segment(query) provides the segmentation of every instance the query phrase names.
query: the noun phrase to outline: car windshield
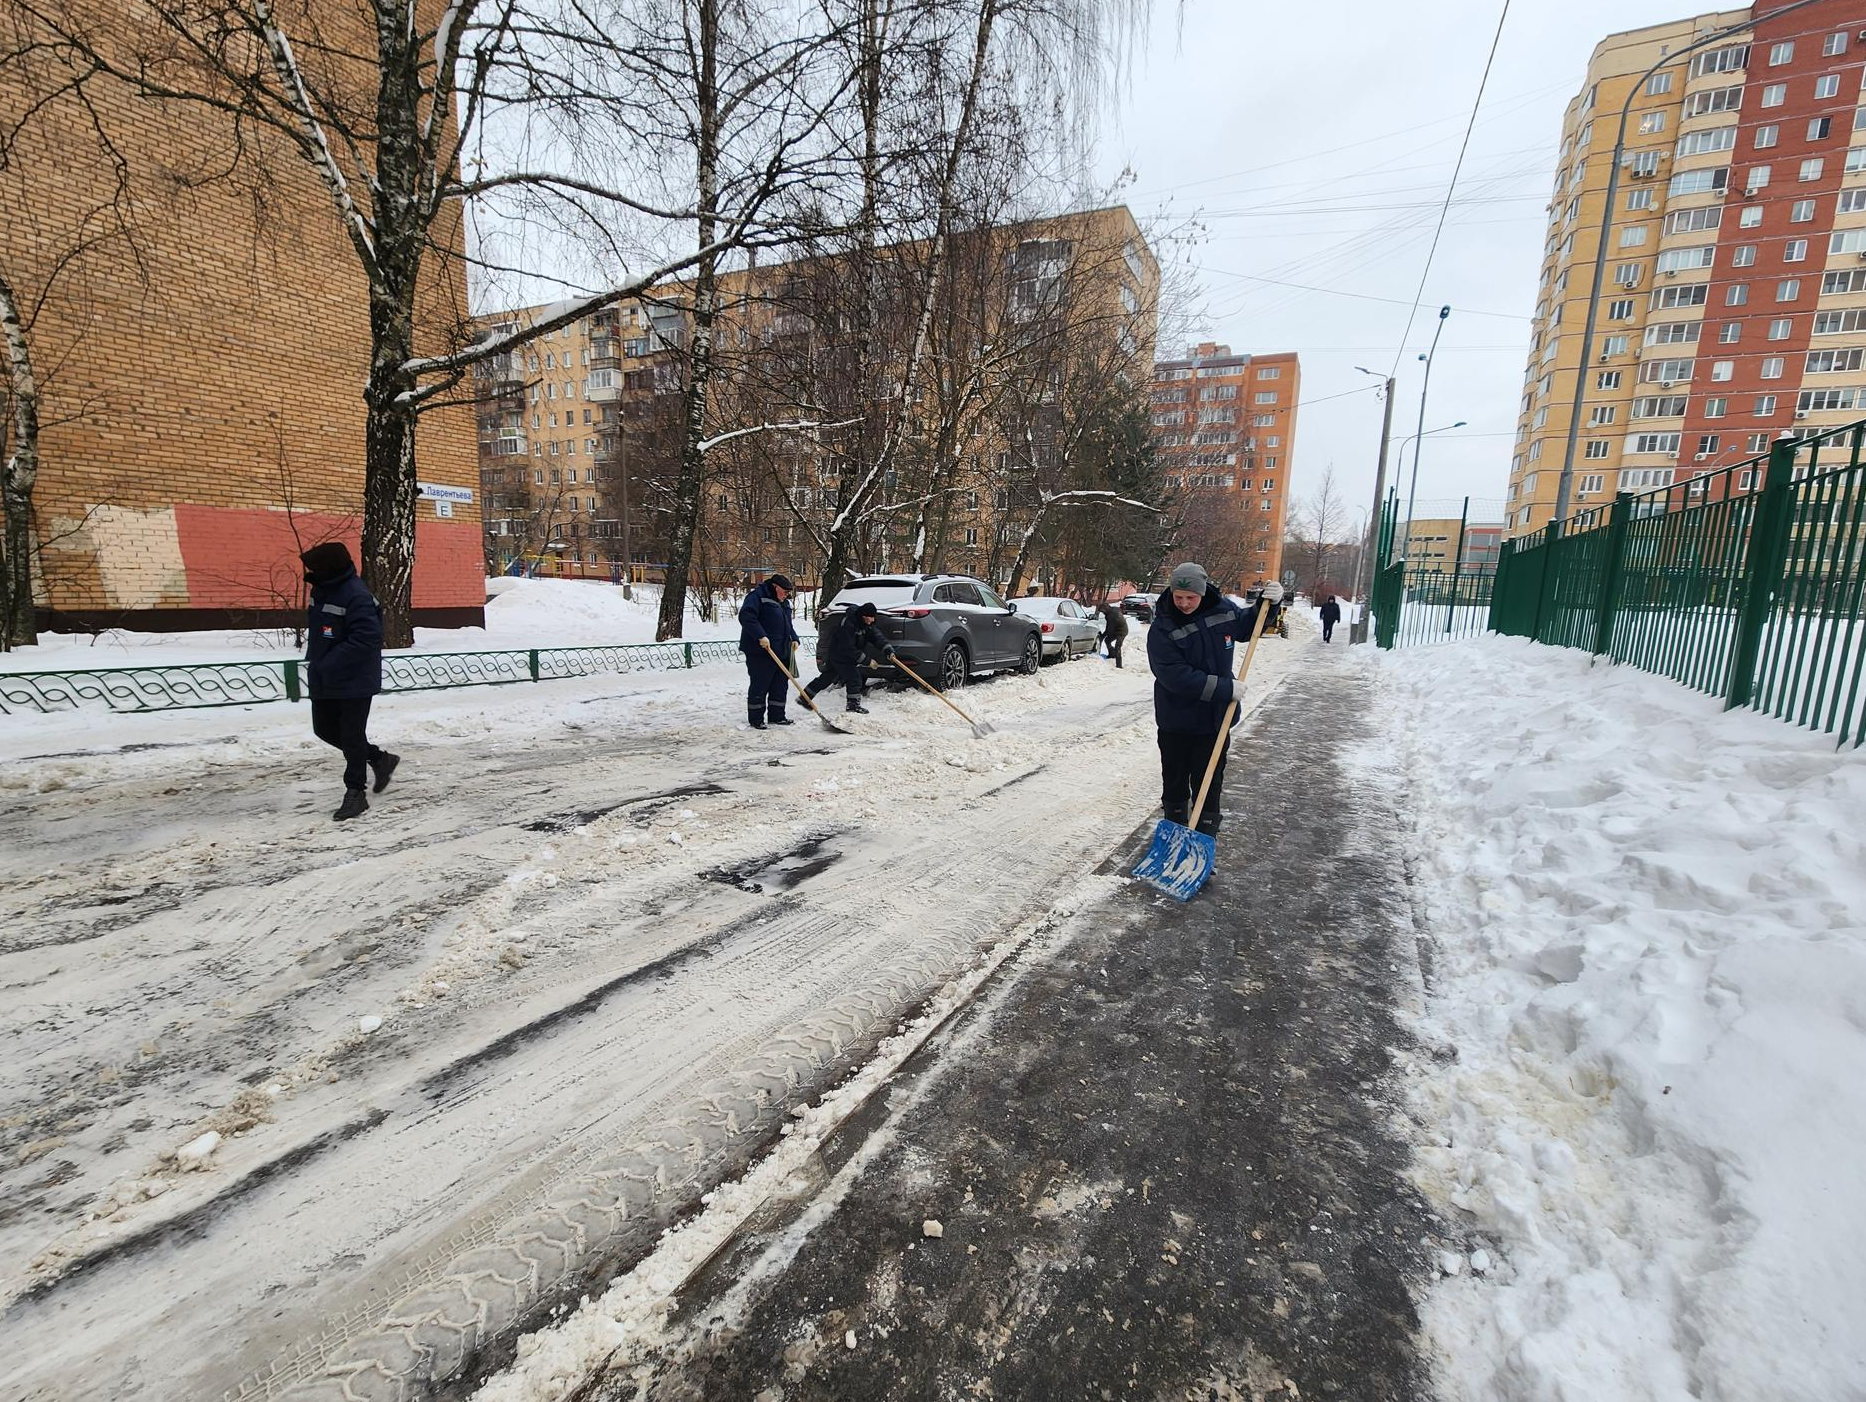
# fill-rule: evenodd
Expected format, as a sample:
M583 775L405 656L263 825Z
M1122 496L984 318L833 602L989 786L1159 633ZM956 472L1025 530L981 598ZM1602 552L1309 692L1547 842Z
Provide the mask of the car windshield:
M919 581L906 579L877 577L853 581L836 595L828 607L833 610L846 609L864 602L872 602L883 609L912 603Z

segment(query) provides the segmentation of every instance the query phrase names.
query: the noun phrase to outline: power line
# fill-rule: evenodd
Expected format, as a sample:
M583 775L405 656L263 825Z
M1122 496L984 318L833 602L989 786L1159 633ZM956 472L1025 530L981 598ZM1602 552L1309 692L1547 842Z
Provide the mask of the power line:
M1204 268L1203 272L1298 290L1396 305L1417 305L1416 301L1409 303L1404 299L1385 297L1286 281L1215 268ZM1534 320L1529 315L1505 313L1458 307L1453 308L1465 315L1484 316L1523 321Z
M1390 374L1396 374L1413 323L1423 295L1477 119L1509 9L1510 0L1504 0L1498 22L1452 175L1446 190L1444 205L1428 251L1418 287Z

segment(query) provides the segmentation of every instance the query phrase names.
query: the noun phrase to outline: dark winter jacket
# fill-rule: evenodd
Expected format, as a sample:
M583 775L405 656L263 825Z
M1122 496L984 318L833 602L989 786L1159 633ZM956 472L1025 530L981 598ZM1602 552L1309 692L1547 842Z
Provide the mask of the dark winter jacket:
M308 613L307 686L310 700L337 700L370 697L382 691L383 629L378 604L353 568L345 567L341 573L312 582Z
M1235 643L1249 640L1260 603L1241 610L1226 600L1216 586L1208 585L1203 601L1191 616L1181 613L1174 604L1170 589L1161 595L1147 637L1147 656L1154 678L1154 705L1157 728L1167 732L1216 735L1223 721L1226 705L1232 698L1236 658Z
M1336 623L1340 620L1342 611L1340 605L1335 599L1331 598L1320 607L1319 616L1324 623Z
M1129 630L1126 616L1117 605L1103 604L1099 610L1105 620L1104 639L1119 640L1126 637Z
M825 656L826 663L843 673L859 667L864 654L878 662L887 662L893 657L893 649L877 625L864 623L855 613L846 613L829 629L830 635Z
M788 602L777 599L773 591L771 581L767 580L756 587L749 593L739 611L741 626L740 650L749 653L762 654L761 639L769 638L773 650L780 659L788 659L799 638L793 623L791 606Z

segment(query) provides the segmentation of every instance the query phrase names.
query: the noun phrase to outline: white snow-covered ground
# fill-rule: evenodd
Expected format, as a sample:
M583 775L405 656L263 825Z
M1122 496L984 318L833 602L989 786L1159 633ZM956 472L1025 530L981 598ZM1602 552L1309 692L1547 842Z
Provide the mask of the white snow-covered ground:
M383 698L371 734L406 758L393 787L354 823L329 821L341 788L334 753L312 740L302 707L267 706L165 714L19 716L0 724L0 1118L0 1308L8 1309L9 1398L214 1396L284 1359L313 1360L526 1210L593 1157L657 1139L671 1114L793 1028L894 969L912 970L921 997L1091 882L1089 874L1157 802L1148 674L1085 660L967 688L957 699L999 733L980 742L930 695L889 690L839 738L813 723L755 734L742 722L743 673L728 666ZM1260 655L1249 689L1260 697L1306 649L1301 642Z
M1866 751L1835 751L1831 739L1719 704L1667 681L1571 651L1494 638L1368 659L1384 673L1386 726L1360 754L1368 766L1401 766L1415 826L1402 834L1416 869L1417 911L1433 964L1413 1081L1422 1189L1471 1240L1426 1304L1425 1319L1449 1402L1806 1402L1866 1398L1866 818Z
M636 585L625 600L620 586L598 582L504 577L487 580L486 627L457 629L417 628L415 652L466 652L550 646L638 644L654 641L660 586ZM94 668L256 660L302 656L290 630L263 628L169 633L109 630L95 634L42 634L39 644L0 655L0 671ZM700 618L697 601L690 598L682 636L694 640L738 637L737 596L722 601L714 620Z

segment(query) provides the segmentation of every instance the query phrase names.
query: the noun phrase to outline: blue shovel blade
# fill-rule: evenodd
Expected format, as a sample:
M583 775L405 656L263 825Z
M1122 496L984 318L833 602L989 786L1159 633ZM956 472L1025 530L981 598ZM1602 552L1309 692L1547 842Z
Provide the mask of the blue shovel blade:
M1136 878L1146 881L1182 903L1195 895L1208 880L1215 866L1215 838L1168 820L1157 823L1151 846L1132 872Z

